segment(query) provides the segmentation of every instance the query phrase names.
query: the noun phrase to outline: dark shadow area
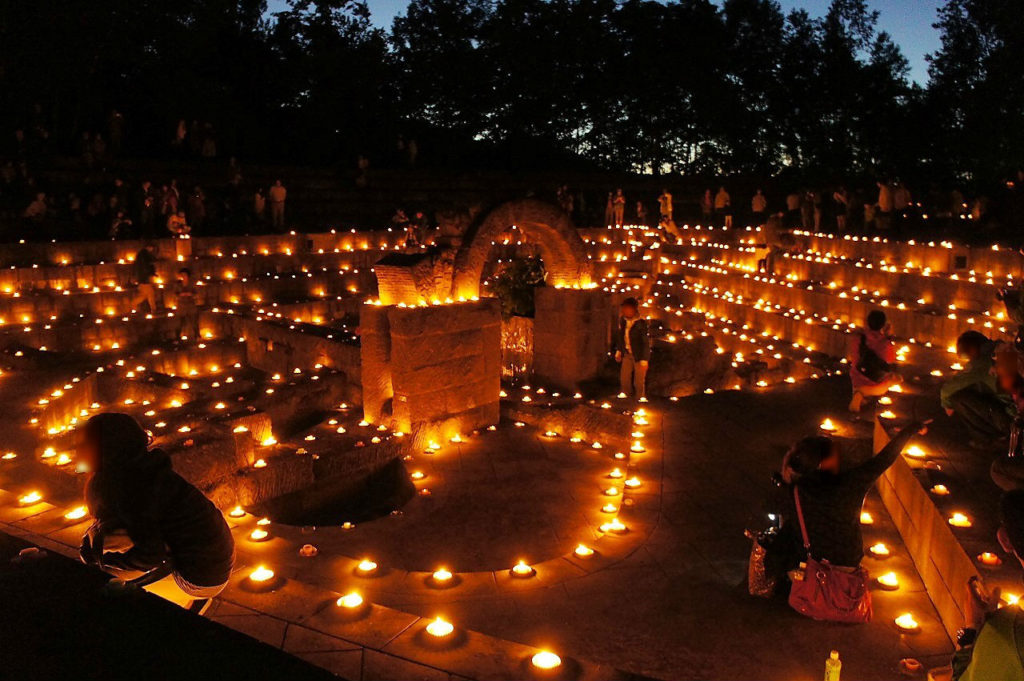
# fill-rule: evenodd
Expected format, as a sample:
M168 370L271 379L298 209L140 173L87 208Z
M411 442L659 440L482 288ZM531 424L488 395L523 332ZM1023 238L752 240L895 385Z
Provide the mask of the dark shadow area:
M264 502L257 511L278 523L300 526L338 525L346 522L361 523L385 516L405 505L417 493L401 459L394 459L379 470L358 481L347 480L322 483L318 488L308 488Z
M104 588L109 576L52 552L34 559L17 558L19 551L32 545L0 532L0 660L0 679L95 679L112 680L243 679L282 679L325 680L337 677L285 653L204 618L189 613L179 607L143 591L114 594Z

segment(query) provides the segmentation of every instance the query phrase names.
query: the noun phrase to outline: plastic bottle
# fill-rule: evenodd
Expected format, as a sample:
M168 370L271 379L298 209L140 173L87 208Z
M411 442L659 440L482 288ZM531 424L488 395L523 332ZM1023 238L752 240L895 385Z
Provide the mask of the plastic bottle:
M840 681L840 675L842 664L839 658L839 651L833 650L825 663L825 670L824 681Z

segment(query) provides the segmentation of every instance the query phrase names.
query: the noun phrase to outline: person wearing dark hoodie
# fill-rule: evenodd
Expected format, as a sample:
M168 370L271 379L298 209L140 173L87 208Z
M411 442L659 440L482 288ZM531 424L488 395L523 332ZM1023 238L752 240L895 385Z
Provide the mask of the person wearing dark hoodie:
M1000 345L979 332L971 330L960 335L956 343L957 356L966 363L964 368L945 382L940 389L941 404L949 416L957 415L967 428L975 446L982 446L1007 437L1013 422L1014 411L1008 396L999 392L995 367L995 356Z
M83 427L78 450L79 458L91 472L86 488L86 504L95 521L83 538L80 554L84 562L97 565L114 573L157 570L170 575L179 589L194 601L191 609L199 611L226 586L234 561L234 540L220 511L198 489L172 470L170 457L160 449L148 449L149 436L130 415L118 413L103 413L91 417Z
M794 487L799 496L807 531L811 554L818 561L828 561L831 565L852 568L858 567L864 555L860 518L864 497L879 477L891 466L914 435L925 434L928 422L914 422L903 428L874 456L856 465L846 465L837 442L826 436L813 436L802 439L789 450L783 461L779 505L783 521L777 543L779 552L772 562L785 571L795 569L806 556L795 506Z

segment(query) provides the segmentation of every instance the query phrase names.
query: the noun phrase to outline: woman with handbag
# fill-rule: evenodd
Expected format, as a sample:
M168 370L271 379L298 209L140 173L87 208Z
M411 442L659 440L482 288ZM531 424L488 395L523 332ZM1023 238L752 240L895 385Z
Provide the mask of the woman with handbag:
M787 566L794 578L790 593L790 604L800 612L816 619L851 622L867 622L872 617L867 573L859 566L864 554L860 515L865 496L877 479L891 466L912 437L926 432L927 423L914 422L899 431L881 451L866 461L844 469L839 444L824 435L805 438L794 445L785 456L782 472L787 498L778 544L788 555Z

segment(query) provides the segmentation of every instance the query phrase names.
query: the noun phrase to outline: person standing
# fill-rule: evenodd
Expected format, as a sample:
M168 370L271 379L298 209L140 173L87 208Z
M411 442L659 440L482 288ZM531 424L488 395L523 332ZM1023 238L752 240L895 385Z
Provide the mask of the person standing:
M761 189L758 188L751 200L751 209L755 225L760 226L765 224L767 216L767 200Z
M615 361L620 363L620 394L628 397L632 392L637 400L646 401L646 377L652 351L648 320L640 316L638 299L630 297L624 300L620 307L620 318L613 344Z
M131 305L134 310L143 301L147 302L149 309L149 313L154 313L156 309L156 293L155 289L156 267L156 257L150 246L145 246L137 252L135 259L135 271L137 290L131 301Z
M850 198L848 193L844 186L840 186L832 193L832 199L834 206L837 230L840 234L845 233L847 222L846 218L850 203Z
M279 178L270 189L268 194L270 202L271 221L272 225L275 229L284 229L285 221L285 203L287 195L287 191Z
M613 202L614 222L615 226L620 227L624 224L624 215L626 200L622 189L620 188L616 190Z
M614 197L612 192L608 192L607 196L604 219L605 226L610 228L614 223Z
M195 340L199 337L198 318L198 310L196 300L196 290L192 280L191 270L183 267L179 272L175 289L176 299L176 315L179 320L178 338Z
M667 188L663 188L661 193L658 198L660 215L660 219L663 224L672 221L673 217L673 199L672 195Z
M710 189L706 189L701 199L700 203L703 221L706 226L711 226L714 206L714 198Z
M877 228L882 231L888 231L892 223L892 214L894 206L893 194L891 186L885 181L880 180L876 183L879 190L878 197L876 203L878 212L875 216L875 220Z
M648 219L646 207L642 201L637 201L636 208L637 224L644 227L648 226L647 221Z
M727 228L732 228L731 198L724 186L720 187L714 198L714 206L715 212L722 224Z

